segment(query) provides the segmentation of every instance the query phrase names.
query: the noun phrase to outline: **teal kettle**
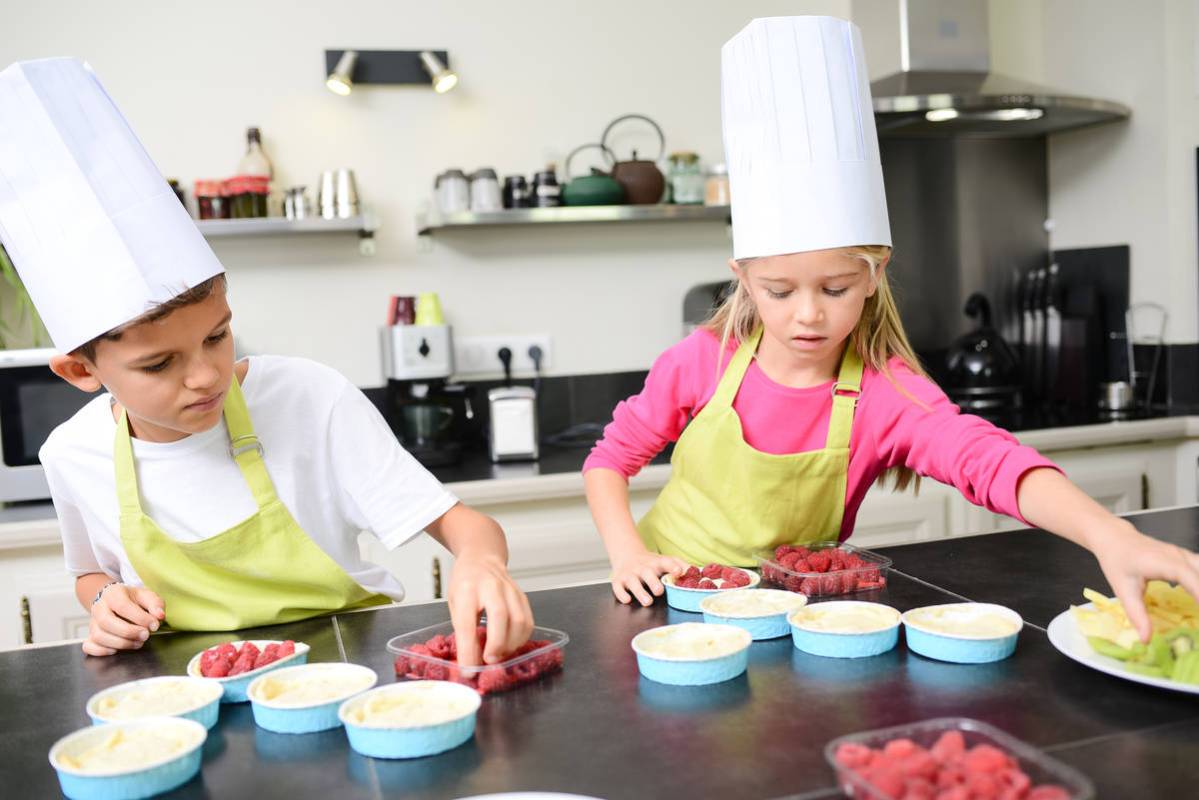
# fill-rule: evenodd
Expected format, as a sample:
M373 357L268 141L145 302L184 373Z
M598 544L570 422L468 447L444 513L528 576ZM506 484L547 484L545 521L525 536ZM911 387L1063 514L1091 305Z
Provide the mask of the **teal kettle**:
M590 169L590 174L572 178L571 162L575 155L590 148L597 148L602 150L606 157L615 163L615 157L607 147L602 144L585 144L576 148L567 156L565 168L567 182L561 193L563 204L569 206L619 205L625 203L625 189L612 175L594 167Z

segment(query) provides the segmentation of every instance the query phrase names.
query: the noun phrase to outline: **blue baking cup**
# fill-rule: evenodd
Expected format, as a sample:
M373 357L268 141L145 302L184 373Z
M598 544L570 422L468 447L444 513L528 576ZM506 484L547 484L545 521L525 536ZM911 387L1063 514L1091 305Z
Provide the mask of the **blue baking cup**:
M199 771L201 762L201 748L207 736L205 727L196 721L173 717L146 717L141 719L113 723L81 729L58 740L49 751L50 763L57 773L63 794L73 800L133 800L150 797L173 789L187 782ZM78 753L97 744L118 728L128 729L151 727L157 730L175 730L194 737L194 743L178 754L140 768L114 773L94 774L78 771L59 763L58 758L61 753Z
M701 600L701 609L705 623L732 625L748 631L754 640L766 640L787 636L790 632L789 614L806 603L805 595L772 589L753 589L754 594L784 597L796 604L790 609L770 614L746 615L723 614L716 610L717 605L714 594ZM722 594L726 597L734 593L729 592Z
M674 585L675 576L667 575L662 577L662 582L665 588L668 605L679 610L697 613L701 613L700 603L706 598L725 591L732 591L736 589L747 589L756 587L761 581L760 575L748 569L741 570L750 576L750 582L748 586L725 589L705 589L707 590L682 588Z
M911 609L902 616L908 649L925 657L942 661L967 664L987 663L1004 659L1012 655L1016 648L1019 632L1024 622L1018 613L1004 606L982 603L955 603ZM973 611L998 614L1011 620L1018 627L1014 633L998 637L977 637L954 635L938 631L913 620L920 612L940 608L948 609L959 608Z
M266 730L283 734L303 734L336 728L342 724L337 714L341 704L355 695L368 690L377 683L378 677L374 670L356 664L344 663L317 663L290 667L260 675L248 687L247 691L256 725ZM360 677L364 680L369 678L369 682L321 703L304 706L289 706L277 704L261 698L261 692L265 681L269 679L300 679L318 676L323 674L344 675L349 678Z
M694 686L717 683L729 680L745 672L748 662L748 649L753 637L744 629L726 625L711 625L707 623L683 623L678 625L662 626L645 631L633 638L631 645L636 654L639 671L645 678L665 684ZM646 648L647 635L675 628L680 629L708 627L735 630L740 642L739 649L732 653L706 659L681 659L655 655L652 648Z
M204 651L196 654L188 663L187 672L189 676L217 682L222 686L224 692L221 699L221 703L240 703L249 700L246 693L250 683L265 672L306 663L310 648L308 644L296 641L294 654L257 669L234 676L222 678L204 678L200 670L200 661ZM273 643L282 644L282 640L250 640L261 650L265 645ZM240 647L243 641L233 641L234 645Z
M117 696L159 683L180 683L194 684L198 694L204 693L204 697L193 707L170 716L193 720L201 724L207 729L211 729L218 720L220 703L223 693L220 688L207 679L178 676L162 676L132 681L118 685L94 694L87 702L85 708L94 725L108 724L122 720L103 717L95 708L106 697Z
M861 658L879 655L892 649L897 645L900 619L900 612L888 606L861 601L829 601L797 610L788 617L794 646L803 652L820 656L838 658ZM894 622L889 627L864 633L823 631L806 628L796 622L796 615L809 609L834 606L858 605L884 608L894 613Z
M475 690L459 684L446 681L408 681L376 688L358 695L342 703L338 712L339 719L344 724L351 747L358 753L369 757L387 759L416 758L437 754L461 746L473 736L481 698ZM434 691L450 696L455 695L470 701L470 711L461 716L445 722L429 725L397 726L372 726L356 724L347 717L352 710L382 694Z

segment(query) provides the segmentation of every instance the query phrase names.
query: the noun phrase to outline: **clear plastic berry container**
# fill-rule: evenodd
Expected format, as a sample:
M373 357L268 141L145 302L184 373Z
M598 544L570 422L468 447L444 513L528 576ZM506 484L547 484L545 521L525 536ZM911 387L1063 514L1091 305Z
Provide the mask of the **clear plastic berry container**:
M825 757L836 774L839 786L846 796L859 800L897 800L907 788L897 793L872 782L857 769L849 768L838 760L837 753L843 745L849 744L881 750L890 742L905 738L926 751L932 749L944 733L955 731L961 733L966 751L983 744L1000 750L1014 761L1014 765L1030 780L1030 788L1052 786L1063 790L1045 796L1059 800L1089 800L1095 797L1095 786L1085 775L1028 744L987 723L967 718L955 717L932 719L915 723L851 734L834 739L827 744L824 751ZM1034 794L1018 794L1024 796L1038 797Z
M775 556L780 548L773 551L761 551L755 554L764 584L804 594L810 597L827 597L886 588L887 573L892 564L891 558L852 545L838 542L818 542L813 544L786 546L808 552L801 562L809 568L789 566L784 555L782 562ZM819 564L828 559L831 563L833 551L839 552L842 557L860 561L861 565L821 571L812 567L809 556L818 554Z
M393 656L396 680L448 680L467 685L484 695L507 691L533 682L547 675L562 670L564 661L564 648L570 638L564 631L535 626L529 641L543 643L500 663L470 667L460 667L455 660L429 650L428 644L437 637L454 642L453 624L446 622L394 637L387 642L387 649Z

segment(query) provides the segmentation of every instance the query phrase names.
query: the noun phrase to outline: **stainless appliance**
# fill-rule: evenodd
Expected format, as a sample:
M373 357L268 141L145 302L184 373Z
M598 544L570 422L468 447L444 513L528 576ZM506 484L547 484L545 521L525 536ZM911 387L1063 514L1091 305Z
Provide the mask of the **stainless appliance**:
M52 349L31 349L27 350L0 350L0 449L4 458L0 468L0 502L39 500L49 499L50 495L44 472L38 458L38 451L47 437L57 426L71 417L95 396L77 389L53 374L48 367L50 357L57 352Z
M469 388L447 382L453 370L453 351L451 330L448 325L398 325L384 326L381 331L381 347L384 375L388 379L386 416L401 443L419 462L428 467L443 466L459 462L462 452L463 427L474 417Z
M511 386L491 389L488 394L490 415L490 454L492 462L526 460L536 460L539 456L535 390L529 387Z
M870 84L879 136L1036 136L1124 119L1131 113L1128 107L1113 101L1073 95L990 71L988 0L853 0L852 18L862 31L863 46L869 55L872 73L885 75Z

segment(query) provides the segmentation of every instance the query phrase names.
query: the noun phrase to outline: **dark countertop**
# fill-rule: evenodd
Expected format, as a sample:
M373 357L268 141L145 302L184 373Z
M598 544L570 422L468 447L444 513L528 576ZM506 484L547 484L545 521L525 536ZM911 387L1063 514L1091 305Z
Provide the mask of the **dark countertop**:
M432 473L444 483L579 472L591 449L591 444L582 444L570 447L542 443L539 461L493 464L486 449L467 449L458 464L431 468ZM1106 415L1097 410L1059 410L1040 408L1011 411L990 421L1015 433L1050 429L1186 416L1195 412L1189 409L1140 411L1134 414L1116 416ZM653 460L652 464L669 463L670 452L669 448Z
M605 584L531 593L538 623L569 632L565 671L536 684L484 700L474 740L447 754L411 761L375 761L352 753L341 730L296 737L256 729L248 705L223 706L219 724L210 734L201 775L171 797L452 797L513 790L564 791L606 797L837 797L822 751L828 740L840 734L941 716L969 716L989 722L1088 772L1105 797L1190 797L1199 778L1199 763L1191 757L1199 727L1199 698L1140 685L1082 667L1053 650L1043 629L1052 616L1081 599L1083 585L1105 588L1090 553L1036 530L888 548L897 568L885 590L866 596L902 608L954 600L956 595L1006 603L1029 620L1014 657L988 665L955 665L926 660L900 647L880 657L849 662L806 656L785 639L753 644L747 674L713 687L668 687L640 678L628 641L638 632L654 625L699 618L658 604L646 609L619 606ZM0 757L0 772L22 797L54 797L58 782L45 757L55 739L88 723L83 704L94 691L134 678L182 672L189 657L228 634L171 634L153 637L144 650L107 659L84 659L76 644L0 653L1 724L7 736ZM246 638L297 638L313 645L310 661L350 660L374 668L384 683L392 678L386 639L449 618L443 603L346 614L245 633ZM1199 508L1135 515L1141 529L1191 548L1199 541Z

